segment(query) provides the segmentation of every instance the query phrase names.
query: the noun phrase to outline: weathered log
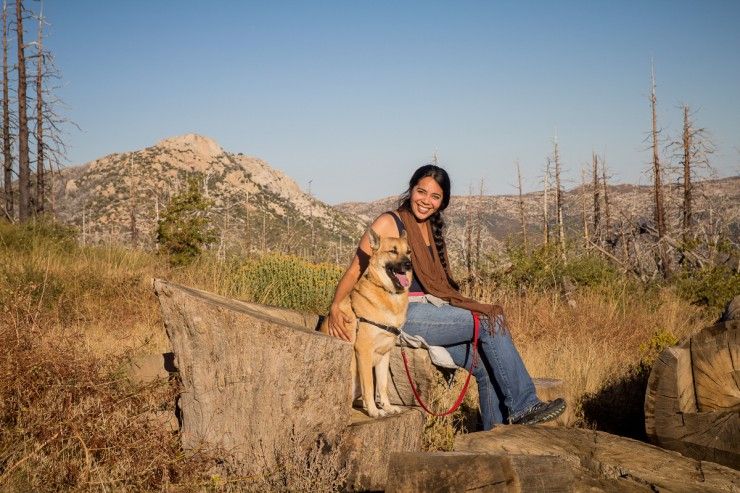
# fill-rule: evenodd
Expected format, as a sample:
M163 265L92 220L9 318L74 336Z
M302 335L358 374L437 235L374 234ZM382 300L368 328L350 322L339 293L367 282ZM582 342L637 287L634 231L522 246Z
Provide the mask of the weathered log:
M650 487L629 480L618 478L596 478L585 469L556 456L540 455L502 455L456 452L433 452L429 453L395 453L391 457L386 493L425 493L430 491L523 492L569 492L580 491L631 492L650 492Z
M648 382L645 400L645 422L646 432L652 443L697 459L708 460L740 469L740 320L729 320L707 328L676 345L665 349L654 363Z
M483 454L467 454L454 453L396 453L391 455L386 493L417 493L437 491L516 492L522 491L517 476L509 458Z
M687 492L691 491L718 492L737 491L740 486L740 473L730 468L717 464L684 457L680 454L637 441L593 430L510 425L497 427L490 431L458 436L455 441L454 451L508 455L557 456L574 467L582 469L597 480L628 480L639 486L647 486L655 491ZM519 474L523 478L527 474Z
M196 449L202 445L221 448L237 459L233 466L245 472L256 466L252 458L261 453L263 468L275 456L274 451L292 440L305 440L308 448L320 436L331 444L350 422L350 382L349 373L352 345L306 328L312 322L292 312L262 308L160 280L154 282L183 387L180 402L182 417L181 438L184 449Z
M373 491L385 489L391 453L400 452L417 452L421 450L423 432L425 420L422 411L410 408L402 413L374 419L356 409L352 410L352 423L343 434L340 441L340 455L347 465L348 479L347 488L354 491Z

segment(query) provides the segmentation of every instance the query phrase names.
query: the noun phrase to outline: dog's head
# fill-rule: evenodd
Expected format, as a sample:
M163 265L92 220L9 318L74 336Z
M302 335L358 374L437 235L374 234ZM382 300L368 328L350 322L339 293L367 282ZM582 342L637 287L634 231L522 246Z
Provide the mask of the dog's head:
M368 231L372 254L370 258L368 269L368 275L374 278L376 282L383 286L387 291L399 294L409 289L413 275L412 273L411 254L405 230L399 238L380 237L371 227Z

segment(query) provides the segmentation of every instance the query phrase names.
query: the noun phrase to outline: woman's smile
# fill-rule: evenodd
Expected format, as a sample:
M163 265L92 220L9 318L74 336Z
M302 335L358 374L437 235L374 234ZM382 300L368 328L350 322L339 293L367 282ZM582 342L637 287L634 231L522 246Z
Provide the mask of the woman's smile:
M424 221L437 212L441 204L443 196L442 189L433 177L425 177L418 182L412 189L410 200L412 211L417 220Z

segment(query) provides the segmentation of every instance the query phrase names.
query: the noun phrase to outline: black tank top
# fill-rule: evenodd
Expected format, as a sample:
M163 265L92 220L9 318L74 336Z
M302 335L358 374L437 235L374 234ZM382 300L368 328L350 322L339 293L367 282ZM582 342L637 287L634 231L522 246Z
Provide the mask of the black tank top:
M413 271L413 277L411 285L409 289L409 293L416 293L421 292L426 293L426 291L418 280L417 276L415 271ZM392 211L387 211L394 219L396 223L399 235L405 231L405 226L401 219L396 213ZM433 253L432 246L430 245L428 246L430 253Z

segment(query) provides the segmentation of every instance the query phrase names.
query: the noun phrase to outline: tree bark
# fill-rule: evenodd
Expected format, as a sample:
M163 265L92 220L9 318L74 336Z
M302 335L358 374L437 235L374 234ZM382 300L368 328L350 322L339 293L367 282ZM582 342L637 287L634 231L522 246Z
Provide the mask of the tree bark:
M692 126L689 117L689 106L684 104L683 109L684 115L682 144L683 150L683 186L684 198L682 219L683 239L685 243L690 239L692 231L692 185L691 178L693 135Z
M651 99L652 121L652 147L653 155L652 159L654 183L654 219L658 233L658 248L660 260L659 270L665 278L669 275L668 255L662 240L667 233L665 220L663 191L662 186L662 171L659 156L659 147L657 123L657 102L655 86L655 75L653 69L652 74Z
M563 218L563 202L562 189L560 177L561 168L560 161L559 147L556 139L554 142L555 179L556 183L556 208L559 243L562 255L565 257L565 236Z
M549 158L547 158L546 163L546 167L544 179L543 209L543 226L544 244L548 245L550 236L548 211L549 207L548 200L549 186L550 164L551 163Z
M601 226L600 191L598 169L598 156L592 152L593 202L593 233L596 244L602 236Z
M2 136L3 140L3 154L5 210L7 216L11 221L14 216L14 200L12 184L13 176L13 163L11 151L10 119L9 98L8 62L7 51L7 2L4 0L2 14L3 32L2 36L3 54L3 128Z
M40 13L38 24L37 55L36 97L36 144L37 148L36 171L37 178L36 189L36 212L40 214L44 212L45 206L45 194L46 190L45 175L44 148L44 135L43 91L42 76L44 63L43 46L43 13Z
M27 89L26 66L23 36L23 9L22 0L16 0L17 57L18 71L18 125L19 179L19 219L22 223L28 220L31 212L30 195L30 168L27 111Z
M518 183L519 206L520 222L521 226L522 240L522 244L525 251L527 251L527 234L525 218L523 197L521 177L520 168L518 159L516 163Z

